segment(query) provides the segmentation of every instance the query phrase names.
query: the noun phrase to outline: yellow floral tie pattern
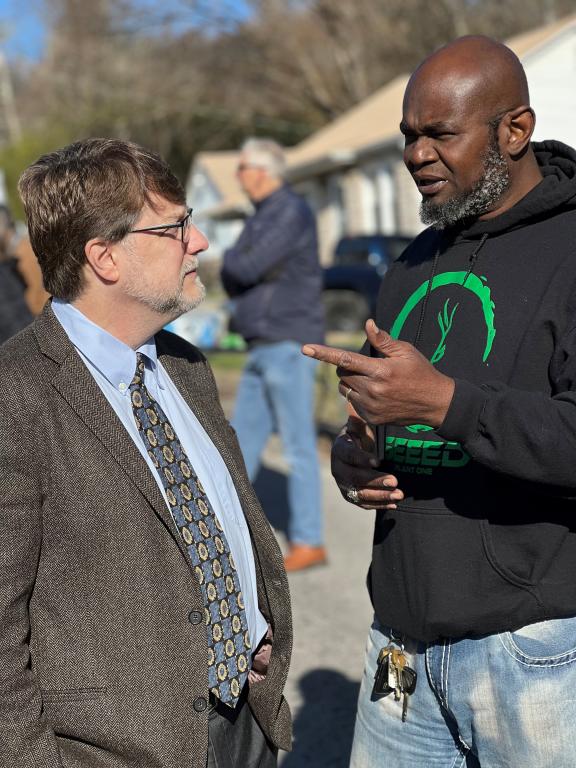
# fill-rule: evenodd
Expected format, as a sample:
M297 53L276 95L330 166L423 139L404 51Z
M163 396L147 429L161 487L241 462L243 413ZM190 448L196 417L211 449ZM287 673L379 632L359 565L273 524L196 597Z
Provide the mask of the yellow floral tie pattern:
M236 705L249 671L250 642L241 586L236 568L224 531L196 474L173 428L161 407L151 396L144 383L145 366L144 355L137 353L136 372L129 388L135 421L148 453L163 483L173 520L185 544L203 595L205 606L204 612L208 641L208 682L211 692L232 708Z

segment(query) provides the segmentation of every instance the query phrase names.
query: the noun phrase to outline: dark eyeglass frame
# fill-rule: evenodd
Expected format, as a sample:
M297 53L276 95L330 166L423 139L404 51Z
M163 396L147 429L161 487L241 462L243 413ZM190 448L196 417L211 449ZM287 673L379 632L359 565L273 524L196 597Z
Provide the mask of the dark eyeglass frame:
M178 222L170 224L164 224L130 230L129 233L138 233L149 232L164 231L168 229L180 229L181 241L184 242L184 232L191 224L191 219L193 208L189 207L185 216Z
M264 166L251 163L239 163L236 168L236 173L240 173L246 170L253 169L266 170Z

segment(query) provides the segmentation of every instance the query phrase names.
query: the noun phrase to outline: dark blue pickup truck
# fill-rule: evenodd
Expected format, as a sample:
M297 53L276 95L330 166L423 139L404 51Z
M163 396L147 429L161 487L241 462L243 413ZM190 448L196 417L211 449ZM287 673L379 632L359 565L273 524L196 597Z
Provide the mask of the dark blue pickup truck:
M381 280L392 261L398 258L413 238L397 235L367 235L342 238L336 246L333 265L324 269L324 290L323 295L326 313L326 327L328 331L352 332L361 329L368 318L374 315L376 301Z

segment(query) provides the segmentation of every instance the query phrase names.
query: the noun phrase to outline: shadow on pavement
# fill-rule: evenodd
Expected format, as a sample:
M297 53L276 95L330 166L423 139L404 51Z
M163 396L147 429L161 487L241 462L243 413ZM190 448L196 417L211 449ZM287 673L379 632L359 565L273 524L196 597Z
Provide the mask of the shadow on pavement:
M295 737L293 749L282 761L282 768L348 768L352 741L359 683L351 681L339 672L329 669L318 669L306 674L299 683L303 698L302 705L294 722L294 733Z
M289 511L286 474L261 466L253 484L257 495L268 519L274 529L287 535Z

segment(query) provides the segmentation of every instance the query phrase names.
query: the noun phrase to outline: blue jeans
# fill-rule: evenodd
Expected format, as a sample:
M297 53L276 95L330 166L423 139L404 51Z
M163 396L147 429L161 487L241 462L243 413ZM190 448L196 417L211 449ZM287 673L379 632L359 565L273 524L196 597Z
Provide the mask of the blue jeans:
M314 379L317 361L302 355L299 343L289 341L276 343L258 346L251 350L240 382L232 424L236 431L249 476L253 480L259 468L261 454L271 433L277 430L282 442L284 455L290 467L288 479L288 498L290 513L287 536L291 542L316 546L321 545L323 539L320 482L314 419Z
M394 694L375 700L371 696L378 651L388 644L389 633L376 622L371 629L368 640L365 671L361 687L350 768L453 768L465 766L487 768L574 768L576 764L576 617L536 623L516 631L457 641L448 640L428 645L405 640L408 663L419 674L416 689L409 701L406 722L401 722L401 702L394 701Z

